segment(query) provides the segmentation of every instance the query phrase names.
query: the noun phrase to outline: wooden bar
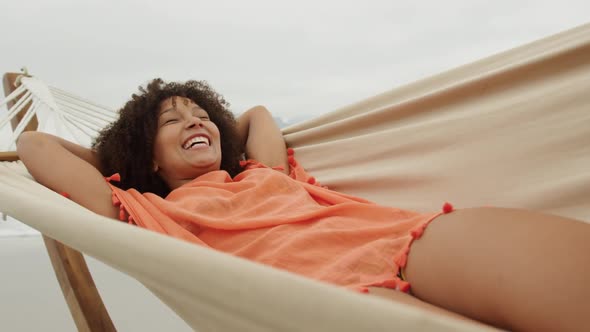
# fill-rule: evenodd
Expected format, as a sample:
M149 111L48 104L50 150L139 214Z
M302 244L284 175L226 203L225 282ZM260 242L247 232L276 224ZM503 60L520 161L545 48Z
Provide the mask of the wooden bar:
M108 312L102 301L83 256L80 252L73 249L55 240L43 235L43 239L57 278L73 318L77 327L78 331L90 332L107 331L116 331Z
M15 161L19 160L18 154L17 153L13 151L8 151L10 152L0 152L0 161Z
M99 294L83 256L81 253L55 240L43 235L43 239L57 278L78 330L86 332L111 331L116 331L113 323ZM20 74L16 73L6 73L3 78L4 90L6 97L17 88L13 83ZM11 124L14 131L30 105L28 105L16 115ZM17 152L1 152L0 160L18 160ZM23 130L36 130L38 126L36 115ZM9 103L8 108L14 105L14 101Z

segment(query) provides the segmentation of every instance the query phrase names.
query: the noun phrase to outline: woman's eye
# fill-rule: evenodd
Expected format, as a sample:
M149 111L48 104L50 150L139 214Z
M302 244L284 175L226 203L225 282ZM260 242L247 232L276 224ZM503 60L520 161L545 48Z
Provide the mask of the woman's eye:
M208 116L199 116L200 119L205 121L209 121L210 120Z
M177 119L169 119L167 120L166 120L164 124L166 124L171 123L177 121Z

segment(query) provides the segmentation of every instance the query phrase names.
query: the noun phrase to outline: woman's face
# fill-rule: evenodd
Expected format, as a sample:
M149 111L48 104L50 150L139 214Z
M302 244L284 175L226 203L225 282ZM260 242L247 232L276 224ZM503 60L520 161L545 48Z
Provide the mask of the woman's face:
M158 112L157 130L154 147L154 170L160 175L170 188L174 189L208 172L220 169L221 159L221 146L219 129L209 118L208 113L190 99L182 97L171 97L161 102Z

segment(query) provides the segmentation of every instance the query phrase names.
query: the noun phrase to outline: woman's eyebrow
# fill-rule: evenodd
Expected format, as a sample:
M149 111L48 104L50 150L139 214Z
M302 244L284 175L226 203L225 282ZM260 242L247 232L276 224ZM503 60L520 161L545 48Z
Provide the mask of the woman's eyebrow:
M176 108L171 108L167 109L161 112L160 113L158 116L159 117L168 112L172 111L176 111Z
M208 114L208 112L199 106L194 106L192 109L192 111L202 111Z
M160 117L166 113L169 112L173 111L177 111L177 109L173 107L168 109L167 109L159 113L158 117ZM208 114L206 110L205 110L199 106L195 106L190 110L195 111L202 111Z

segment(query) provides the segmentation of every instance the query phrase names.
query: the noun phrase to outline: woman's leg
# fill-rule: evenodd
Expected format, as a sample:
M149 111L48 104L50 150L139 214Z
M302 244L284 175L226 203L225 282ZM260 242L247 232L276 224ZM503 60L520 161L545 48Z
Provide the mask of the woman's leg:
M590 225L570 219L523 210L496 208L476 208L460 210L440 216L429 225L421 238L413 243L404 273L411 284L413 295L432 304L492 325L512 330L546 331L590 331Z

